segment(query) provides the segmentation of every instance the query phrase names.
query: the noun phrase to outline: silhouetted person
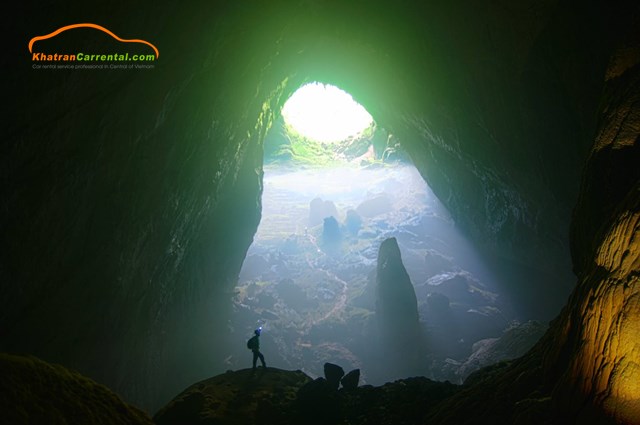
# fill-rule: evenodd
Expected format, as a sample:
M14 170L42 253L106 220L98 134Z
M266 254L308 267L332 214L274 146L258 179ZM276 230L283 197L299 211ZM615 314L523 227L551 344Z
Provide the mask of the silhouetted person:
M260 359L263 368L266 368L266 365L263 354L259 351L260 347L260 343L259 339L261 331L261 328L259 328L254 331L255 335L247 341L247 347L252 350L253 354L253 370L255 371L258 358Z

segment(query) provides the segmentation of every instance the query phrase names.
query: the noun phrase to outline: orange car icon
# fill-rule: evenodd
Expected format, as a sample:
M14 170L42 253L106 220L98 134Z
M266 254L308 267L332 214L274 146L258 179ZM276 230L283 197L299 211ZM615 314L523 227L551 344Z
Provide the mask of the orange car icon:
M159 56L159 52L157 48L152 44L144 40L138 39L123 39L119 37L109 30L99 25L94 24L90 23L81 23L79 24L75 24L69 25L62 27L55 31L51 33L46 35L33 37L29 42L29 52L32 53L33 44L37 41L51 38L65 31L75 28L80 28L85 27L97 29L106 33L111 36L115 39L121 42L130 43L140 43L145 44L151 47L155 52L157 59Z

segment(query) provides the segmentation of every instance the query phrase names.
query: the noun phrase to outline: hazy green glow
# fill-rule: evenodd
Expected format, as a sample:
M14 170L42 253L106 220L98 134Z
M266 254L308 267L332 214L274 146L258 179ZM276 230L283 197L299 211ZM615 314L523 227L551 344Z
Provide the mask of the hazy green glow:
M310 83L299 88L286 102L282 110L282 114L286 123L303 136L313 140L325 143L330 143L344 140L351 136L356 136L372 124L373 119L369 113L347 93L334 86L317 83Z

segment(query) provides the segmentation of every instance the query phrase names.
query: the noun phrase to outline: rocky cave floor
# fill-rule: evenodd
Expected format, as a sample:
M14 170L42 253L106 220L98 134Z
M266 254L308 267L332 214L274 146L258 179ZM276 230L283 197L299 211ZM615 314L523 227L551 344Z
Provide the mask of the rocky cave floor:
M452 399L470 389L481 399L484 392L481 384L508 367L509 362L503 362L471 374L464 386L417 377L399 379L380 386L359 385L359 373L352 371L345 375L342 367L332 364L324 364L324 376L314 379L299 370L284 370L272 367L229 371L191 385L153 415L125 402L108 388L62 366L45 362L35 357L1 354L0 367L3 378L0 382L0 390L4 396L0 401L3 423L38 423L55 425L73 423L145 425L165 425L298 424L381 424L416 424L460 415L450 404ZM534 420L521 423L548 423L543 420L548 414L548 400L537 400L532 407L527 405L526 414ZM492 418L469 418L471 423L497 423L510 416L498 410ZM502 406L508 406L514 402L508 399L500 402Z
M341 374L336 375L331 372L336 369L343 372L339 366L333 364L333 368L323 377L313 380L301 371L289 371L273 368L261 369L253 372L249 369L228 372L198 383L188 388L154 416L154 421L159 425L194 424L242 424L257 423L280 424L302 423L323 424L391 424L420 423L438 403L456 393L460 387L448 382L435 382L423 377L406 378L377 387L369 385L357 386L357 381L340 385Z
M378 249L384 239L395 236L401 249L403 262L411 278L416 294L425 349L421 354L425 361L414 373L436 380L460 384L472 372L483 366L524 354L545 333L546 324L520 318L499 291L491 272L486 269L472 247L458 232L448 213L412 165L398 164L392 166L379 164L365 168L303 169L289 170L265 166L262 220L244 263L236 290L230 328L237 345L226 354L226 368L233 369L247 367L249 359L243 342L256 326L263 326L263 349L269 365L287 369L299 369L314 377L321 376L323 362L334 362L362 370L362 383L381 384L401 377L386 373L382 360L371 355L370 348L375 337L375 272ZM324 223L323 218L333 215L338 223Z

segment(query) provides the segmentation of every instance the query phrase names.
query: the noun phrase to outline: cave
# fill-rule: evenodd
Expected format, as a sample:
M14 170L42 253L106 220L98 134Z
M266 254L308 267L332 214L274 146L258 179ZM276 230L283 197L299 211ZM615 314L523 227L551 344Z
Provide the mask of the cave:
M479 370L458 387L441 386L443 397L414 423L522 423L640 423L640 314L639 281L640 159L640 8L633 2L570 2L565 0L415 2L413 1L196 2L189 4L64 3L19 4L16 18L7 23L10 44L3 58L5 82L2 170L1 327L3 409L18 423L28 423L29 408L53 393L51 382L95 382L152 416L187 386L226 372L221 347L245 344L227 330L238 275L261 219L265 140L280 123L283 104L303 84L318 81L343 88L374 117L377 125L399 140L409 159L468 240L500 278L514 302L528 316L551 322L544 336L524 356ZM82 54L125 51L115 38L93 28L76 28L30 44L32 39L80 21L96 23L127 39L145 39L158 49L153 63L128 68L89 61L75 69L63 68L70 63L39 57L37 52ZM56 380L29 382L25 367L56 371ZM149 53L149 45L139 43L129 51ZM282 375L293 383L300 376Z

